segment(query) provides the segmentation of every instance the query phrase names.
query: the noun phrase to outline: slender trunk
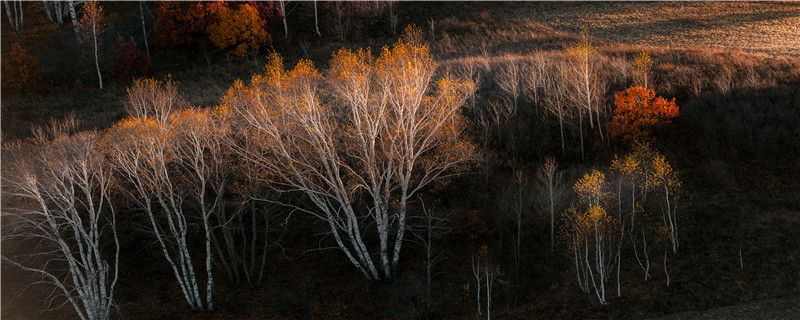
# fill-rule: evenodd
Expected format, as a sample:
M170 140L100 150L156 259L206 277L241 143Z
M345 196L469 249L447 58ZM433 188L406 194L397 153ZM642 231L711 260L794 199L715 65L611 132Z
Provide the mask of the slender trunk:
M432 234L432 220L431 222L432 216L427 216L428 222L426 245L426 259L427 263L426 268L426 281L427 279L426 286L426 296L429 301L431 298L431 292L432 274L431 276L432 254L431 250L432 248L432 242L431 238Z
M265 216L264 239L263 244L261 261L259 273L256 285L260 287L263 280L264 270L267 263L267 251L269 244L268 238L268 234L270 226L269 210L265 210Z
M139 1L139 5L141 17L141 21L143 34L143 40L145 45L148 61L151 60L149 49L149 46L146 28L145 23L145 18L143 8L143 1Z
M49 22L54 22L54 20L52 12L48 3L47 0L42 0L44 10L47 16Z
M70 0L67 3L68 8L72 23L76 39L76 40L80 41L80 32L78 28L78 20L75 8L75 4L74 1Z
M314 1L314 11L315 25L315 29L316 33L320 38L321 36L321 34L319 30L318 23L317 5L317 1L315 0Z
M282 20L284 28L285 33L284 38L284 39L288 39L288 29L287 22L285 14L284 13Z
M100 71L98 54L97 37L97 26L96 23L93 27L93 38L94 52L96 67L99 83L99 87L102 91L103 87L103 83L102 76Z
M665 248L664 255L664 271L666 276L667 282L667 287L669 287L670 281L669 272L668 274L667 265L667 251Z
M61 1L56 0L55 2L54 0L54 11L57 24L61 24L65 21L63 21L63 16L64 14L63 9L61 5Z
M9 5L9 0L3 0L7 15L8 20L11 27L14 31L18 31L15 21L12 17L12 12Z
M555 209L554 204L555 206L554 199L554 183L551 179L550 186L550 234L551 250L554 250L554 227Z
M491 292L493 281L493 277L491 273L490 266L487 261L486 270L486 275L487 303L486 310L487 316L487 320L491 319L490 309L491 311Z
M584 143L583 139L582 124L582 111L581 113L579 109L579 131L580 135L581 153L581 159L582 161L585 160Z
M560 131L561 141L562 157L565 153L565 139L564 135L563 116L561 115L559 115L559 123Z

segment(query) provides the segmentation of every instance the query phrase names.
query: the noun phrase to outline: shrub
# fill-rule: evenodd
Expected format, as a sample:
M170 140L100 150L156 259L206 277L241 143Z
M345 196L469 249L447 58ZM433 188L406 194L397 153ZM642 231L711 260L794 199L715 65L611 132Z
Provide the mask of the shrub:
M2 63L3 71L3 84L15 89L20 89L34 83L37 80L41 78L42 73L37 64L37 60L25 49L15 42L10 52L3 55Z
M137 47L132 37L125 41L122 37L119 37L117 41L117 45L114 58L115 62L117 78L126 83L136 77L140 77L145 75L149 66L149 60Z
M272 39L264 28L265 22L261 17L256 8L248 4L243 4L234 10L227 7L223 7L218 10L216 14L216 21L208 26L207 31L210 41L221 50L229 49L234 55L243 56L246 50L251 49L257 49L263 45L271 43Z

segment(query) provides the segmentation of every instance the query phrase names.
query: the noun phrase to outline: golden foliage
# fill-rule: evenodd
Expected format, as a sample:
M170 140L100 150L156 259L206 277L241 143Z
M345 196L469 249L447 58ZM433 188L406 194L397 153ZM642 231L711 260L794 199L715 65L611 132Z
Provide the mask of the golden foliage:
M575 184L574 188L580 203L593 207L601 206L600 205L601 200L607 196L605 176L603 173L595 169L585 175Z
M206 30L212 43L221 49L229 49L232 54L239 56L243 56L248 49L252 49L256 50L264 45L268 45L272 40L265 27L265 23L255 8L249 4L240 4L235 10L225 6L220 7L216 12L216 21L208 26Z

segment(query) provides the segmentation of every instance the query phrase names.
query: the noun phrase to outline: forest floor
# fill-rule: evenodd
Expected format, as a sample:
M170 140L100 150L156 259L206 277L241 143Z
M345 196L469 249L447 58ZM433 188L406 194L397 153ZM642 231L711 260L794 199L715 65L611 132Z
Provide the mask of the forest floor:
M652 319L654 320L699 320L703 319L714 320L720 319L733 320L767 319L778 320L788 320L800 318L800 295L793 297L789 297L759 300L743 304L723 307L700 311L691 311Z

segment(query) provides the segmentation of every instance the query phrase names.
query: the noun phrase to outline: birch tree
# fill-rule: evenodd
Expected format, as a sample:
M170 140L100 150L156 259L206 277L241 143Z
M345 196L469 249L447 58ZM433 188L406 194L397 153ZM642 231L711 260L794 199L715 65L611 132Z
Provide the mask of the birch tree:
M518 101L523 89L521 66L515 61L509 61L505 67L501 68L496 76L495 81L498 87L506 94L506 98L508 101L509 107L512 111L510 113L511 115L515 114L518 107Z
M568 92L563 84L565 78L566 66L563 61L554 61L546 71L543 81L543 88L546 93L544 98L543 109L547 112L553 115L558 119L561 142L562 156L565 152L565 135L564 133L565 121L569 121L576 115L573 108L569 108L567 98ZM583 138L581 133L581 149L583 153Z
M573 104L578 108L579 123L582 131L583 113L581 110L585 111L588 117L590 128L595 128L595 119L597 122L599 136L603 139L602 125L600 123L600 114L601 112L599 102L604 91L604 84L601 77L597 75L597 68L595 60L596 49L591 45L587 32L583 30L581 40L567 51L568 63L570 74L568 80L568 84L571 89L571 93L568 97Z
M264 181L279 190L301 192L313 206L299 209L325 222L333 239L352 264L371 281L394 277L405 236L408 207L411 199L430 185L462 172L473 159L474 146L463 138L466 122L459 109L474 86L446 75L434 82L436 65L426 46L407 37L390 48L384 48L375 60L368 50L351 51L344 49L335 54L325 78L326 91L321 91L322 77L309 61L302 61L290 71L285 71L279 55L272 55L263 75L256 75L247 88L239 82L227 95L247 130L244 138L253 148L237 148L241 156L272 176ZM380 245L376 263L364 240L373 229Z
M321 38L321 34L319 30L318 14L317 5L317 1L315 0L313 1L314 5L314 10L315 28L315 32L319 38L320 36Z
M547 209L549 214L550 226L550 235L551 249L554 248L555 228L555 213L561 210L568 195L566 185L563 179L563 172L558 170L558 165L554 157L547 157L544 164L542 165L537 173L539 181L539 189L541 194L546 201Z
M192 308L203 308L203 297L189 248L187 237L190 228L187 213L184 206L185 195L178 185L178 180L170 170L170 160L173 156L169 145L175 134L168 125L151 119L133 119L124 120L116 124L108 133L106 147L119 172L127 180L130 187L127 191L139 209L143 210L150 222L150 230L156 238L163 253L177 280L184 297Z
M223 128L217 127L208 113L189 108L175 114L172 105L185 105L174 92L155 92L163 89L160 83L152 80L141 82L129 91L128 107L134 117L123 120L113 126L106 135L106 148L117 169L129 184L127 191L135 203L148 217L150 228L175 276L187 302L194 308L206 308L213 311L213 284L210 217L219 209L225 176L221 173L223 164L212 151ZM201 294L200 285L191 254L187 237L192 223L192 208L198 209L203 232L206 279L205 295ZM171 103L169 108L159 104L167 102ZM169 81L165 87L174 89Z
M290 2L286 0L278 0L278 6L280 9L282 21L284 28L285 33L284 38L288 40L288 33L287 16L290 12L287 12L287 4Z
M566 219L569 240L568 245L574 256L576 265L576 272L579 284L585 293L593 293L602 305L608 304L606 297L607 287L615 266L617 242L615 236L617 232L618 225L614 219L606 213L602 206L590 206L584 211L569 210Z
M432 279L434 275L433 267L442 261L443 255L441 249L435 249L433 245L436 238L439 238L453 230L448 225L450 222L450 214L441 214L433 208L429 209L425 207L424 202L420 201L422 214L418 217L421 223L410 225L409 229L418 242L422 244L425 250L426 288L426 295L427 299L431 300L432 283Z
M53 13L47 0L42 0L43 10L45 13L48 19L48 21L53 22L55 22Z
M3 0L9 24L13 30L18 32L23 26L23 18L22 1L12 1L10 6L9 4L10 0Z
M119 255L120 248L116 230L115 209L110 198L113 180L109 164L99 151L99 140L96 131L68 134L75 127L69 122L53 123L50 130L38 130L35 142L11 142L4 145L3 195L5 206L2 211L4 252L9 252L9 244L29 243L35 251L12 257L3 256L3 261L27 271L40 275L42 280L36 282L52 286L53 291L47 302L52 305L56 298L61 298L74 309L80 319L108 319L115 308L114 292L118 277Z
M99 84L99 88L103 90L103 81L99 65L98 44L98 38L105 28L105 25L102 8L97 1L89 1L85 3L83 13L79 23L79 26L83 42L91 41Z
M525 225L532 208L533 190L530 185L530 182L525 172L521 170L515 170L514 175L514 181L501 191L503 200L500 208L506 215L510 217L514 224L514 238L512 242L513 250L513 257L515 276L519 277L521 268L523 248L523 234L526 229Z
M78 18L75 7L76 5L75 1L71 0L67 0L67 9L70 15L71 20L73 25L73 29L75 34L76 40L80 41L81 39L81 32L79 27Z

